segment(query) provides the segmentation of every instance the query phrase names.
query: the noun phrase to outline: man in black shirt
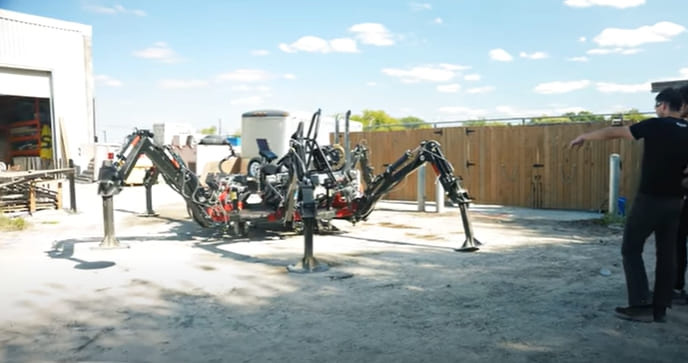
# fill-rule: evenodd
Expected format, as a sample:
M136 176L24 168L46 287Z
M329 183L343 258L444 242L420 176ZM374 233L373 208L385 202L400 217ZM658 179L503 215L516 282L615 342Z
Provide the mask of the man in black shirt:
M644 146L640 185L625 225L621 250L626 281L629 306L615 308L617 316L628 320L666 322L666 308L671 306L676 262L676 239L683 194L681 184L684 169L688 163L688 123L679 117L682 104L681 95L674 88L667 88L656 96L655 110L658 117L645 120L630 126L609 127L582 134L570 142L570 147L577 147L583 145L585 141L617 139L644 139ZM655 284L653 298L650 297L649 287L642 254L645 241L654 232L655 236L656 250Z
M685 277L688 260L687 252L688 226L688 201L685 195L687 191L684 187L684 203L680 217L678 235L676 245L676 258L677 264L673 295L674 302L681 304L688 304L688 299L685 289ZM684 120L688 120L688 84L679 89L683 103L681 110L681 116Z

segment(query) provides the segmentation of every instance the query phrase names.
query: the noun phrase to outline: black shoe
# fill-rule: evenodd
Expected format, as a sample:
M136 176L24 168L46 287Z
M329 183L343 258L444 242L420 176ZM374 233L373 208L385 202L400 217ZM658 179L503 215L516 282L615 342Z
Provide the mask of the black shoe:
M685 290L683 289L678 290L673 288L672 293L672 302L676 304L681 305L688 304L688 295L687 295Z
M643 305L639 306L617 307L615 309L616 316L622 319L633 321L644 322L651 322L655 320L652 305Z
M666 323L666 308L664 307L654 307L653 310L653 318L654 322L662 323Z

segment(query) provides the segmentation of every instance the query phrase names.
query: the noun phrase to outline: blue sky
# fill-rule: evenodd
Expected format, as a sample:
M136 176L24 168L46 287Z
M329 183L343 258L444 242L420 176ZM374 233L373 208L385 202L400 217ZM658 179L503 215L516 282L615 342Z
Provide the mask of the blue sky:
M330 116L350 109L355 114L365 109L382 109L394 117L415 116L431 121L549 115L582 110L604 114L632 108L651 112L653 99L649 83L662 80L688 79L688 0L538 0L516 1L498 0L364 1L269 1L253 0L199 1L0 0L0 8L86 24L93 26L93 59L96 82L96 113L99 136L106 128L110 139L122 137L134 127L147 128L158 122L188 123L197 128L215 126L221 118L223 131L239 130L242 112L266 108L311 113L320 108Z

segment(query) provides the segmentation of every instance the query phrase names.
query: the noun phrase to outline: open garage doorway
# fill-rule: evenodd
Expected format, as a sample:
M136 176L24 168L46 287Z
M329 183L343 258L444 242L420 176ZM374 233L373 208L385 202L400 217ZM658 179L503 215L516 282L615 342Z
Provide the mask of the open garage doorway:
M54 167L54 158L55 148L53 142L55 135L51 100L50 73L46 72L0 67L0 163L0 168L6 168L14 170L42 170Z

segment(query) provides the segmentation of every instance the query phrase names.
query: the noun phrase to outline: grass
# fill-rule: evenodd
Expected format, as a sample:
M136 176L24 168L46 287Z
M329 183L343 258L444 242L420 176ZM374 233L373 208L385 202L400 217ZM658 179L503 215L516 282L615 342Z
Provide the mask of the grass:
M30 225L23 218L19 217L8 217L0 214L0 231L17 231L26 229Z
M626 217L621 215L615 214L606 213L603 217L599 219L599 223L602 225L608 226L613 225L619 225L623 226L625 223Z

